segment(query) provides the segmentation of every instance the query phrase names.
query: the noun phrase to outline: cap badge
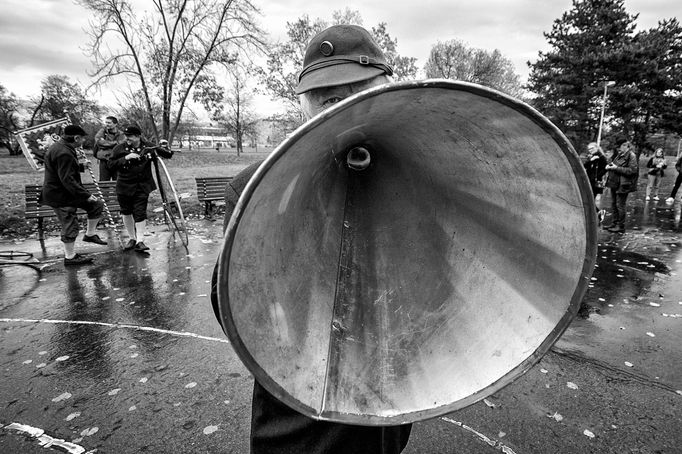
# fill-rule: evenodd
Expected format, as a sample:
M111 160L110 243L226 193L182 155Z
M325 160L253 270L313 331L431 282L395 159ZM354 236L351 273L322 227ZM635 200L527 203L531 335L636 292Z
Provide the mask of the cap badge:
M331 42L327 41L323 41L320 45L320 52L326 57L328 57L332 55L334 50L334 47Z

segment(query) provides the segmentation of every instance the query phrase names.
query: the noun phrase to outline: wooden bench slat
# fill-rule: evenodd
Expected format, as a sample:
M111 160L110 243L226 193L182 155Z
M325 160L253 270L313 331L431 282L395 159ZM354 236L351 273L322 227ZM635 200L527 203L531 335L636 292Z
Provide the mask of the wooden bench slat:
M197 188L197 199L205 204L205 215L210 215L213 206L221 203L224 200L226 185L234 178L230 177L195 177L195 180Z
M54 210L49 206L40 204L38 201L42 190L42 185L25 185L25 219L38 219L39 238L43 240L42 219L46 217L56 217ZM116 181L106 181L104 182L98 182L102 195L111 213L116 212L120 210L116 194ZM97 194L97 190L94 183L84 183L83 185L87 190L93 194ZM84 210L78 208L77 215L83 215L87 214Z

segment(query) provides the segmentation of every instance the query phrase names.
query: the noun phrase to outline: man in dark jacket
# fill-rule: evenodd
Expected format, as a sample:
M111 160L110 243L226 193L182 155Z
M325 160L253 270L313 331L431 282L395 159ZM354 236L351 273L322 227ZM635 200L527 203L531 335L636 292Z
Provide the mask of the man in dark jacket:
M318 454L348 453L361 454L398 454L403 450L409 439L411 424L383 427L359 426L315 420L296 411L275 397L255 380L252 403L251 442L251 454L288 454L295 453ZM340 25L328 28L312 38L308 45L296 93L300 95L301 106L309 119L355 93L390 81L392 71L380 49L366 30L356 26ZM245 169L231 181L226 190L226 202L225 227L244 187L258 167L258 163ZM212 285L212 303L219 321L216 283L217 266Z
M108 162L112 155L114 147L125 141L125 137L122 131L118 130L118 121L116 117L108 115L105 119L105 125L95 134L94 156L99 162L99 180L102 181L116 180L116 171L109 168Z
M80 164L76 150L81 146L87 134L81 127L74 125L67 125L61 139L50 146L45 156L44 163L44 180L41 197L42 203L52 207L62 227L61 236L65 254L64 265L77 265L92 262L92 258L75 253L75 240L79 231L77 209L80 208L87 212L87 229L82 241L104 245L108 244L95 233L97 225L101 218L104 204L101 200L87 191L81 181L80 172L84 171L84 164Z
M135 126L128 126L124 132L126 138L125 142L116 146L109 161L109 168L118 172L116 188L117 196L124 225L130 238L124 249L129 250L133 249L138 252L145 252L149 250L142 240L143 235L146 228L147 209L149 194L157 188L152 173L152 161L157 158L157 154L165 158L172 158L172 151L161 147L156 147L141 139L141 130Z
M612 220L612 224L603 228L615 233L625 233L626 204L628 193L636 191L639 168L638 160L635 153L633 144L622 137L615 142L617 149L612 158L610 163L606 165L607 175L606 187L611 189L612 209L613 215Z

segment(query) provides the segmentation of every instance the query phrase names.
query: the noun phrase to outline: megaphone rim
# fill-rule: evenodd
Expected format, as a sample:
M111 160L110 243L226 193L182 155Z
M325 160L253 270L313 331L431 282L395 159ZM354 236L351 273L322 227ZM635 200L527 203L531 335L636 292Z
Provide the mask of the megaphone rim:
M271 394L297 411L312 418L349 424L384 426L409 423L440 416L466 407L502 389L532 368L561 336L577 313L582 299L588 287L596 259L597 249L597 223L594 202L584 168L573 146L560 129L534 108L523 101L493 89L472 83L442 79L428 79L417 81L393 82L374 87L353 95L315 116L299 127L279 145L261 164L248 182L239 198L224 235L224 244L220 254L218 268L218 298L227 308L231 307L226 285L220 285L221 276L227 276L229 272L229 260L237 228L252 194L270 169L294 143L311 130L359 102L386 92L409 89L440 88L469 92L494 100L525 114L554 139L567 157L577 179L582 180L578 185L585 209L586 233L585 257L581 273L581 279L562 318L534 352L498 380L460 400L438 407L390 416L347 414L319 412L296 399L282 388L255 360L239 336L230 310L223 312L223 305L219 302L219 310L224 329L237 354L257 381Z

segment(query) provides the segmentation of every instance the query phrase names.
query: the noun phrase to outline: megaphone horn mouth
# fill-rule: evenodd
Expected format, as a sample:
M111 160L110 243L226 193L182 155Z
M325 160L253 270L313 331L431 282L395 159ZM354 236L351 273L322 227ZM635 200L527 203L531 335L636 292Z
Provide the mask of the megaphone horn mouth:
M351 149L348 153L346 157L347 166L352 170L361 171L367 169L371 162L371 155L368 149L362 146L358 146Z

